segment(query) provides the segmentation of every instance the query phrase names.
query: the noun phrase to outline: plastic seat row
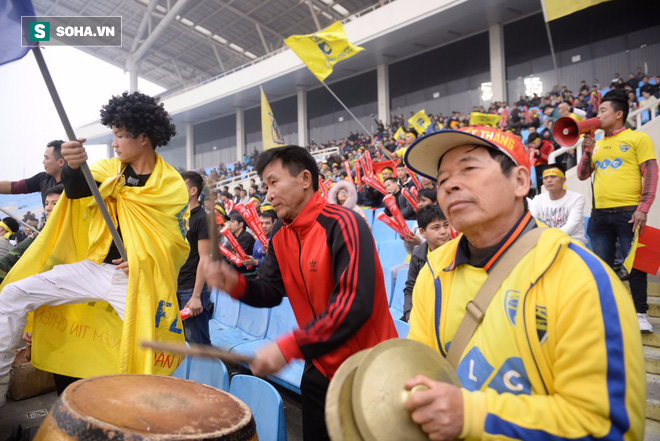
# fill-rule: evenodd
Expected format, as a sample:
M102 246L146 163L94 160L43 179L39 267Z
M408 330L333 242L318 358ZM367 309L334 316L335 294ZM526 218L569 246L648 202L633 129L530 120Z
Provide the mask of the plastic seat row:
M288 299L284 298L281 304L273 308L255 308L233 299L226 293L213 290L212 297L215 304L213 319L209 322L209 327L212 344L225 350L248 356L253 357L262 346L273 341L281 335L297 328L297 323ZM300 384L304 363L300 361L295 361L268 379L300 395Z
M230 381L228 371L224 363L216 359L205 359L197 357L186 357L172 375L176 377L193 381L223 390L243 401L251 410L256 423L258 439L262 441L286 441L287 437L282 398L277 390L265 380L249 375L234 375Z
M232 299L228 294L214 290L211 297L215 304L214 315L209 324L211 340L213 345L228 351L247 356L253 357L261 347L276 340L280 336L297 328L298 326L288 298L284 298L281 304L273 308L255 308ZM295 360L279 372L268 377L270 380L300 395L300 385L305 361ZM404 286L407 276L407 270L401 270L401 279ZM399 312L397 317L393 315L393 319L398 319L403 314ZM403 294L401 294L401 310L403 303Z

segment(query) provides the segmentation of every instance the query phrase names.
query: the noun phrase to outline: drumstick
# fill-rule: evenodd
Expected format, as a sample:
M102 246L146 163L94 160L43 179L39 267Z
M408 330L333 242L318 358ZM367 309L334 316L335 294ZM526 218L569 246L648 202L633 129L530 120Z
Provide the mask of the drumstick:
M211 260L216 261L220 260L220 256L219 249L217 246L218 242L218 237L216 220L215 215L215 208L212 208L211 212L208 215L208 223L209 237L211 245Z
M183 355L197 356L207 358L217 358L224 362L237 364L238 363L251 363L254 359L253 357L232 353L223 350L210 345L192 344L187 345L183 344L173 344L161 343L153 341L142 341L142 347Z

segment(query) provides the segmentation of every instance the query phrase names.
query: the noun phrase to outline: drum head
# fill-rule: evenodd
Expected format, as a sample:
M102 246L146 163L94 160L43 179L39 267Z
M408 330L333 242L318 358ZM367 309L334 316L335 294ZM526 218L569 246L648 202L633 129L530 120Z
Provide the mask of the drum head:
M112 375L90 378L76 382L66 389L51 414L59 429L77 439L93 439L79 436L113 432L136 436L125 436L121 439L140 440L144 434L151 440L177 440L196 439L249 440L255 436L256 430L250 409L239 399L223 391L191 381L168 377L144 375Z

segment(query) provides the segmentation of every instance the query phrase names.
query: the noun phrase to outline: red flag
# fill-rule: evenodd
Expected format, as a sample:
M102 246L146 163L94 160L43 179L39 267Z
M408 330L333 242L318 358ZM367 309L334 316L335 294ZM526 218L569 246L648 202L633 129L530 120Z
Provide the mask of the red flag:
M635 240L629 254L624 263L628 271L630 271L630 262L632 262L632 268L642 271L649 274L656 275L660 267L660 230L646 225L643 230L643 233L635 236Z

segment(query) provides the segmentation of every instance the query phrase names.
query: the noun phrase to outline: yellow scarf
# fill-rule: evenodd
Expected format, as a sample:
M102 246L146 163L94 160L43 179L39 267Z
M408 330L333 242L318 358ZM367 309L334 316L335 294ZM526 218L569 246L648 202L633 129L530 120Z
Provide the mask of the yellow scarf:
M77 377L122 373L142 373L168 375L176 368L182 357L139 348L140 341L147 340L184 343L184 339L176 294L178 272L189 254L189 246L185 238L189 213L187 189L179 173L158 156L153 172L144 187L124 186L124 177L118 173L124 166L118 159L102 160L90 166L95 180L101 183L99 190L113 219L118 219L129 262L129 276L124 322L107 302L100 302L39 308L32 318L33 345L32 362L36 368L60 374ZM86 258L101 264L113 240L92 197L72 201L63 194L50 217L45 228L8 275L1 286L49 270L55 265L78 262Z

